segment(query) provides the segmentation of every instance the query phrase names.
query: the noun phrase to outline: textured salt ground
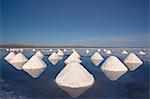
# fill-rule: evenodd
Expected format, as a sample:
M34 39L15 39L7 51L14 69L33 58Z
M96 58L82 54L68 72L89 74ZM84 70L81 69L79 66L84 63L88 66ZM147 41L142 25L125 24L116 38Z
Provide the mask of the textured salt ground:
M101 71L99 67L94 66L90 60L90 57L82 57L83 63L82 63L88 70L91 73L95 76L95 82L93 86L80 96L77 98L83 98L81 99L88 98L115 98L139 98L141 99L148 98L148 77L149 79L148 72L149 70L148 65L148 61L145 61L143 65L133 72L128 71L127 73L118 80L114 82L110 81ZM4 62L3 58L8 53L3 52L2 54L1 52L1 79L2 79L10 85L4 89L3 88L3 92L8 89L9 90L11 89L18 93L14 97L18 97L22 95L26 97L27 98L21 98L24 99L28 98L37 99L42 99L57 98L71 98L67 93L58 87L54 81L54 80L58 73L65 65L63 62L65 60L63 57L63 60L59 62L56 66L51 65L47 58L49 57L47 55L44 59L45 61L48 65L46 69L38 79L34 79L31 77L26 73L22 71L19 71L15 69L5 61ZM30 56L34 54L32 52L28 53L25 53L25 57L26 55L28 59ZM103 57L106 59L107 55ZM123 59L122 55L120 58ZM66 55L65 58L67 58Z

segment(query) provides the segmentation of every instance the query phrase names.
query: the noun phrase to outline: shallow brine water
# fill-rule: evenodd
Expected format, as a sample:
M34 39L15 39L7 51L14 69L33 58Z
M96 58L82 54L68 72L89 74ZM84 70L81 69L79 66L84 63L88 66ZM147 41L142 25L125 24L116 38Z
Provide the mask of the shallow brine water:
M48 60L48 56L52 53L45 49L39 49L45 54L44 60L48 66L47 67L45 71L40 75L40 77L35 79L22 70L23 71L20 71L16 69L4 60L4 57L10 52L7 52L3 50L2 49L0 53L1 71L0 81L1 83L1 98L4 99L14 98L14 99L18 98L19 99L47 99L62 98L66 99L67 98L72 98L68 93L61 89L57 86L54 80L57 75L63 68L65 66L64 61L68 56L71 52L71 49L64 53L66 54L64 58L58 64L54 66ZM150 52L149 54L149 49L146 49L146 54L145 56L141 56L137 53L140 49L136 48L132 49L130 48L126 48L126 50L134 53L138 55L140 59L144 62L137 70L133 71L134 72L129 71L122 76L122 77L115 81L112 81L107 78L101 70L100 67L102 63L98 66L96 66L91 62L90 57L97 49L94 48L90 49L89 47L90 53L86 55L86 49L77 49L77 50L81 56L82 64L94 77L95 79L94 85L77 98L95 99L95 98L99 99L122 98L133 98L138 99L136 98L142 99L149 98L149 58ZM119 48L115 48L117 49L112 49L112 55L114 55L118 57L121 61L126 57L126 55L122 55ZM31 49L25 49L23 53L28 59L35 53L30 50ZM105 52L101 51L101 55L106 59L108 56L103 53Z

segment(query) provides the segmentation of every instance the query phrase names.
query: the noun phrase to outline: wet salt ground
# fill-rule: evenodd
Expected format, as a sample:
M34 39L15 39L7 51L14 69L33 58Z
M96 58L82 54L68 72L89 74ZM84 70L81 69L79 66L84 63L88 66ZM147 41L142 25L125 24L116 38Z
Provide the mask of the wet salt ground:
M26 98L35 99L43 99L58 98L62 98L66 99L67 98L72 98L67 93L58 87L54 81L55 78L59 72L65 66L64 61L68 56L65 56L62 61L60 61L57 65L53 66L48 60L48 55L51 54L47 51L41 50L44 51L45 56L44 60L47 64L48 65L46 69L41 75L38 79L34 79L26 73L23 71L16 70L14 67L9 64L4 60L2 59L9 53L4 51L0 54L1 58L1 86L2 98L9 98L10 95L17 98L28 99ZM76 98L84 98L93 99L98 98L96 99L103 98L129 98L142 99L148 98L149 94L148 90L149 86L148 87L149 81L149 55L149 51L147 51L148 54L145 56L139 56L144 62L144 64L135 71L133 72L129 71L119 79L115 81L111 81L104 75L100 69L101 64L97 67L93 65L91 61L89 56L93 54L96 49L90 49L91 51L92 52L87 55L85 53L85 49L78 49L79 53L82 55L81 60L83 61L82 65L95 77L95 81L94 85L80 96ZM114 50L113 49L113 54L117 56L122 60L124 59L126 55L121 55L118 49ZM24 50L24 55L29 59L34 53L28 50ZM99 52L104 56L105 60L108 56L104 55L104 52ZM137 49L133 49L132 52L136 52L139 50ZM70 51L65 53L68 55ZM6 93L9 94L7 93L11 94L7 96Z

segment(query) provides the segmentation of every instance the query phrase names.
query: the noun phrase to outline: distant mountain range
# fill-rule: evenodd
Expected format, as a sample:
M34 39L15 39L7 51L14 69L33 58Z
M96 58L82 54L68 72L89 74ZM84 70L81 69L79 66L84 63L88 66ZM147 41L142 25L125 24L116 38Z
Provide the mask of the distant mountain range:
M2 44L1 46L0 44L0 48L145 48L143 47L108 47L104 46L106 47L91 46L84 46L80 45L72 46L71 45L65 46L59 46L55 45L57 46L52 45L54 46L48 45L33 45L19 44Z
M2 44L4 45L0 45L0 48L96 48L96 47L82 46L56 46L42 45L31 45L17 44Z

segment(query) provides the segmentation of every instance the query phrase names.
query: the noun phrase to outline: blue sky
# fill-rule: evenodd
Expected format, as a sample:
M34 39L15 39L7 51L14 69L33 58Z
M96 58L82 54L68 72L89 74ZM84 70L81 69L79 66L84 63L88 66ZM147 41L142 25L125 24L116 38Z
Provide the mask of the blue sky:
M120 47L147 47L148 45L148 4L149 0L1 0L1 14L2 28L1 35L2 41L1 39L2 44L23 44L58 45L74 45L97 46Z

